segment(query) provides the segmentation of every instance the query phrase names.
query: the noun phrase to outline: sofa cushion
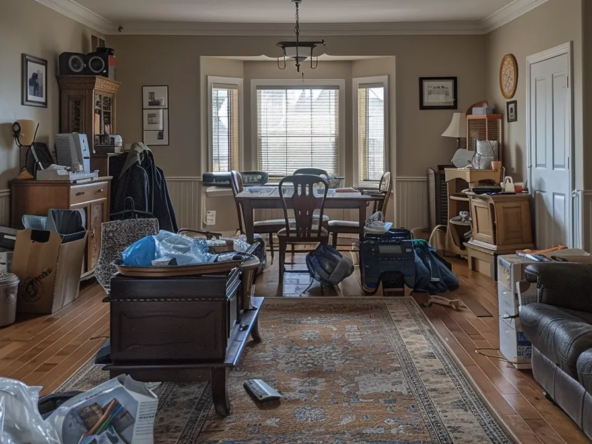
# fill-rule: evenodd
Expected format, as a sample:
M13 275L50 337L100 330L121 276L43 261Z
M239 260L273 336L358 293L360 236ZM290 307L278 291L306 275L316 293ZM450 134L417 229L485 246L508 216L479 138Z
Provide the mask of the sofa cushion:
M592 349L586 351L580 355L577 363L578 377L580 382L588 392L592 394Z
M535 347L574 379L578 379L577 366L578 359L583 352L592 348L592 325L577 317L559 308L545 304L535 303L521 307L520 320L525 334Z

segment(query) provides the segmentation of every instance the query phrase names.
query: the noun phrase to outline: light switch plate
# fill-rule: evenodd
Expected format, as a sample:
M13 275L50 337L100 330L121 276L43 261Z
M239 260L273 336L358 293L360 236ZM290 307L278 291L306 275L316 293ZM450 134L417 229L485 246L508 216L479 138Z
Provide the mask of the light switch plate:
M216 211L210 210L207 211L206 220L206 225L210 226L216 224Z

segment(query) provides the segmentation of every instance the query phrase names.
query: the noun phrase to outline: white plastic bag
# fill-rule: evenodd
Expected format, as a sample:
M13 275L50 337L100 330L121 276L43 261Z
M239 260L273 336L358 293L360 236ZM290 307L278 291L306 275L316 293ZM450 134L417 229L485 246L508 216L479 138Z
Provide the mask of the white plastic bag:
M158 253L158 257L168 257L177 259L177 265L192 265L213 262L216 256L208 253L208 246L206 241L202 239L197 239L162 230L155 236Z
M41 387L30 387L19 381L6 378L0 378L0 444L60 444L57 432L49 425L45 423L39 412L38 403Z

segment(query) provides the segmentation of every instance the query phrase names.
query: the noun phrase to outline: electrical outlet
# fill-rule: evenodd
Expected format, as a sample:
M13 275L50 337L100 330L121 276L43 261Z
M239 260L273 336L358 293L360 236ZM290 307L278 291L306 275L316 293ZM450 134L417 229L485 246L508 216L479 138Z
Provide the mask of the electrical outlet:
M206 225L210 226L212 225L216 225L216 211L210 210L207 211L206 221Z

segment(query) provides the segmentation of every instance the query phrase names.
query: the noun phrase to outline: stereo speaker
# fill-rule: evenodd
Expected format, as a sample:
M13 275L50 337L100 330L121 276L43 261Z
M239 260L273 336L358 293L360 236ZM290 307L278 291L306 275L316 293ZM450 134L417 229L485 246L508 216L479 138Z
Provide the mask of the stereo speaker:
M59 56L59 75L83 75L87 74L86 69L86 57L84 54L67 52L63 53Z
M103 76L115 80L115 58L113 50L109 48L97 48L97 51L86 55L78 53L62 53L59 57L59 75L90 75Z

